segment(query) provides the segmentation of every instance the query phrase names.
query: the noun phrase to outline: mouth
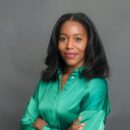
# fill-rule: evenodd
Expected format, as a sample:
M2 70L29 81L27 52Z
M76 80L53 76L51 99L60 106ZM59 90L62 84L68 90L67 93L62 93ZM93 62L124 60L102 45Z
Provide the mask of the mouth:
M65 57L71 59L75 58L77 54L78 53L69 52L65 52Z

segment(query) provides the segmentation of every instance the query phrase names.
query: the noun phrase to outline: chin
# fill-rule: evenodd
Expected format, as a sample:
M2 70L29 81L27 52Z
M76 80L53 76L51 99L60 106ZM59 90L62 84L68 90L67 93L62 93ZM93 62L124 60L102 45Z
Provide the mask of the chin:
M76 66L77 64L78 63L72 62L65 62L67 66Z

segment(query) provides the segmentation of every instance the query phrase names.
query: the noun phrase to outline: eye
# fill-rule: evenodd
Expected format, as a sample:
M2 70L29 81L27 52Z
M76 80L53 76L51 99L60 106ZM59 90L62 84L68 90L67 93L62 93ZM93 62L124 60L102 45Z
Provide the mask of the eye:
M82 39L83 38L77 37L75 39L76 42L80 42Z
M66 40L66 38L64 37L59 37L59 41L63 41L62 42Z

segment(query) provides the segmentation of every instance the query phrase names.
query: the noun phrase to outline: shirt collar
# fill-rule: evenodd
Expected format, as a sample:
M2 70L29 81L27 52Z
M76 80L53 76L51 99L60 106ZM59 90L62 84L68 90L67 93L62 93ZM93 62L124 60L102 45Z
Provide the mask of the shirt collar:
M88 67L85 66L80 66L82 67L74 68L71 74L71 76L80 76L81 72ZM62 73L62 72L61 68L59 68L57 69L58 75Z

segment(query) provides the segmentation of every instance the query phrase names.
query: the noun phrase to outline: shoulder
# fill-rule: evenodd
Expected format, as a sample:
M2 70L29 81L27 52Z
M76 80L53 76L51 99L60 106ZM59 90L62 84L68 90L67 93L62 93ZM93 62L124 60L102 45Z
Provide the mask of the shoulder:
M90 80L89 79L88 86L90 91L97 92L107 92L108 90L108 84L107 79L98 77L94 78Z
M40 79L37 81L36 88L36 90L39 91L46 88L44 87L46 86L44 81Z
M95 85L98 84L102 85L106 85L107 83L107 79L103 78L97 77L95 78L91 78L93 79L89 80L89 84L93 85L91 84Z
M37 83L36 88L40 90L43 90L44 88L44 90L48 87L54 85L52 84L56 84L52 81L49 81L47 82L41 79L39 79L39 81Z
M45 82L42 82L44 81L40 79L39 81L38 79L35 89L33 96L36 97L38 97L40 99L43 95L45 91L46 87Z

